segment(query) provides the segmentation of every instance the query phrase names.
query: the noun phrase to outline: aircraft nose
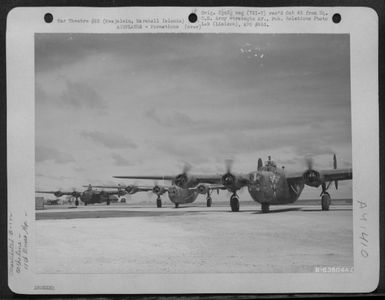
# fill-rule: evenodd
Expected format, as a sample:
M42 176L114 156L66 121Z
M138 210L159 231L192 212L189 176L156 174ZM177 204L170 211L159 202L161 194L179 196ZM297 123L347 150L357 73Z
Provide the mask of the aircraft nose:
M262 180L261 176L262 175L257 172L250 174L250 185L254 190L259 191L261 188L261 180Z
M176 189L175 188L171 188L170 187L169 192L171 195L175 195L176 193Z

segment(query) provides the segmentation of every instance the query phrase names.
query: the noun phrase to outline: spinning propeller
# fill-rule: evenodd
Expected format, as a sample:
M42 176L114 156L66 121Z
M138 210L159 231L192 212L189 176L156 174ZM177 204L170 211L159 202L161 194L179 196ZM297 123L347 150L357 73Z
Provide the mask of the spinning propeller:
M314 170L313 165L313 160L311 157L307 157L306 160L307 170L303 173L303 177L305 181L306 184L310 186L317 187L320 185L325 183L324 180L323 176L318 171ZM334 153L333 158L333 169L337 169L337 163L336 156ZM334 183L337 190L338 188L338 181L334 179ZM330 186L331 181L330 180L329 184L326 189Z
M306 184L310 186L317 187L321 184L321 180L319 172L315 171L313 168L313 158L308 156L306 159L307 170L303 173L303 177L305 181Z
M181 174L177 175L175 178L175 185L182 188L187 188L188 186L189 181L188 174L191 169L191 165L190 164L186 162L184 165L183 169Z
M226 173L223 175L221 180L223 185L226 187L230 187L230 186L234 185L234 184L236 180L235 176L233 175L231 171L233 164L233 160L231 159L226 159L225 161L226 169Z

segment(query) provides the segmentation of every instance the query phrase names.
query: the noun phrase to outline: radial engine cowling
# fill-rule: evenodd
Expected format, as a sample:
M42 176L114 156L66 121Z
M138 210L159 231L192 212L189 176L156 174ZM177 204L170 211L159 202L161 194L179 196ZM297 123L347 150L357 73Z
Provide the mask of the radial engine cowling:
M311 170L307 170L303 175L304 180L306 185L314 187L318 187L319 186L323 183L320 173L314 170L310 169Z
M198 193L203 194L207 194L209 189L208 188L206 185L202 184L198 185L197 189Z
M223 185L226 187L230 187L235 185L236 179L234 175L230 173L227 173L223 175L221 180Z
M152 190L153 193L157 195L161 195L166 191L164 187L157 185L155 185Z

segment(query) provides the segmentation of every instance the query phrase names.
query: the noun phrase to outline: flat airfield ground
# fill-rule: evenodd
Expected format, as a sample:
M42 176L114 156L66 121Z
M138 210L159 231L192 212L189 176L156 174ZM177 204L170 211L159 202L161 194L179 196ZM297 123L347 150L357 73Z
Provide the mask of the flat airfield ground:
M210 209L201 204L183 205L176 210L171 204L160 207L115 203L109 206L103 205L80 206L76 208L65 206L52 206L48 209L36 211L36 265L38 273L213 273L246 272L250 273L273 272L314 272L317 266L353 267L353 246L352 205L342 201L331 206L329 211L321 211L319 202L298 202L294 205L271 206L271 213L265 214L260 213L260 206L252 202L241 202L241 211L236 213L231 212L227 204L214 204Z

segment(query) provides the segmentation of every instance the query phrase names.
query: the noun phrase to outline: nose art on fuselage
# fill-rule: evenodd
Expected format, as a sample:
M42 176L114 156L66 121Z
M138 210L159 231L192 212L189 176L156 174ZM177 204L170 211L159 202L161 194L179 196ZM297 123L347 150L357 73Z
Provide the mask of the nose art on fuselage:
M250 178L249 190L255 192L259 192L261 189L261 185L262 175L257 172L255 172L250 174Z

